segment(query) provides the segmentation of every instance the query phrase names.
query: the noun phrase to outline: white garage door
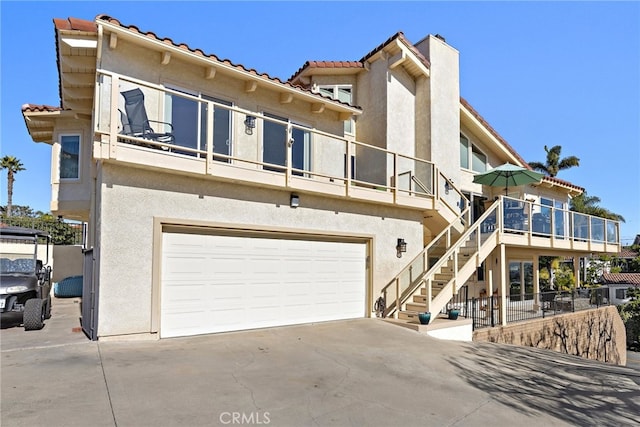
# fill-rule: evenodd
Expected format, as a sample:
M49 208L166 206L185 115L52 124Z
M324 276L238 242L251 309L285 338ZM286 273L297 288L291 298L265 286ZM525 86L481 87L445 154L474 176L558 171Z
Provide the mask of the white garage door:
M366 243L351 243L171 233L163 233L160 337L172 337L324 321L364 317L366 289Z

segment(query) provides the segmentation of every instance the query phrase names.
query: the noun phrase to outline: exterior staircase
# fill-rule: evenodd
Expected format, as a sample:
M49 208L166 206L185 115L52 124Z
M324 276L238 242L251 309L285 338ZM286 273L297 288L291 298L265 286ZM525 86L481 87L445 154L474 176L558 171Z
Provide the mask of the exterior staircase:
M468 209L447 227L391 281L381 291L386 307L378 314L382 317L408 322L418 322L418 312L432 312L431 321L435 319L435 315L441 311L498 244L497 226L501 203L497 200L476 222L467 227Z

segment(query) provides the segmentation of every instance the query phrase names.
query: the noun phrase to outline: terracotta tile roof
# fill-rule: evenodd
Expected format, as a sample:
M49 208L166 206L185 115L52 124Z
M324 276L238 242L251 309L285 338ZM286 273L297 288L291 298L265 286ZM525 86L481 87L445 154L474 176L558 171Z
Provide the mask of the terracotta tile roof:
M639 256L640 256L640 253L629 248L622 248L621 252L617 255L617 257L622 258L635 258Z
M408 41L402 32L397 32L392 36L361 58L359 61L308 61L293 74L288 81L292 81L305 70L309 68L364 68L364 63L371 57L383 49L395 40L400 40L425 66L430 67L430 64L426 57L424 57L412 43Z
M294 80L301 74L304 70L314 68L343 68L364 69L364 63L357 61L307 61L287 80L290 82Z
M93 32L97 33L97 26L94 21L89 21L76 18L69 17L68 19L64 19L56 18L53 19L56 30L69 30L74 31Z
M104 21L145 36L153 40L159 41L164 43L215 61L237 69L261 78L311 94L326 101L329 101L341 105L362 110L360 108L341 101L332 99L313 92L310 90L301 86L292 84L288 81L283 81L277 77L273 77L266 73L262 73L252 68L248 68L241 64L236 64L227 59L221 59L213 54L207 54L200 49L193 49L183 43L177 43L169 38L161 38L152 32L144 32L134 25L124 25L114 18L105 14L96 16L96 21Z
M51 112L62 111L62 108L60 107L51 106L45 105L27 104L23 104L22 107L22 112Z
M576 185L564 180L557 178L558 177L545 176L542 181L546 181L559 184L568 187L573 188L581 192L584 192L585 190L584 188Z
M399 31L375 48L365 55L361 60L359 61L363 63L380 51L395 40L399 40L408 48L428 67L430 67L430 63L415 47L412 43L408 41L403 32Z
M640 273L603 273L602 278L602 282L605 284L629 284L638 287L640 286Z

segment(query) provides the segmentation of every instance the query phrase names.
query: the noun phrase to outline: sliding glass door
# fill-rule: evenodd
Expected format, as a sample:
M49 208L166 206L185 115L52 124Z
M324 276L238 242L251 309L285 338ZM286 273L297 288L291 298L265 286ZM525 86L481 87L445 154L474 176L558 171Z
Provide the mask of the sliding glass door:
M265 119L263 125L263 162L273 166L264 166L264 170L283 171L286 169L287 140L287 125L284 123L291 123L289 119L266 113L264 113ZM299 170L292 173L298 175L303 175L302 171L309 170L310 166L310 146L311 136L309 131L301 128L296 125L292 131L292 168ZM268 119L274 119L279 121L277 122Z

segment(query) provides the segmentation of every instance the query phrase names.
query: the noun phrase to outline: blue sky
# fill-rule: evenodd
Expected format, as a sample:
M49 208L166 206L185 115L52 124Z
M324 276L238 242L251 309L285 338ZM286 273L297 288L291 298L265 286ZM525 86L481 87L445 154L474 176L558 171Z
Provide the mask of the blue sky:
M461 95L528 161L545 161L544 145L562 145L562 156L575 155L581 159L580 167L560 172L557 177L585 188L589 195L600 197L602 206L625 217L621 235L626 245L640 232L640 2L194 2L38 2L0 1L1 47L1 123L0 153L20 158L28 170L18 173L14 189L14 203L48 211L50 196L50 146L31 142L19 108L25 103L60 105L52 18L74 17L90 20L105 12L126 25L132 25L247 66L286 80L307 60L357 60L398 31L402 31L414 43L426 35L439 33L460 52ZM0 204L6 204L6 174L0 178Z

